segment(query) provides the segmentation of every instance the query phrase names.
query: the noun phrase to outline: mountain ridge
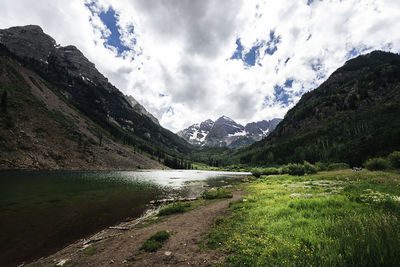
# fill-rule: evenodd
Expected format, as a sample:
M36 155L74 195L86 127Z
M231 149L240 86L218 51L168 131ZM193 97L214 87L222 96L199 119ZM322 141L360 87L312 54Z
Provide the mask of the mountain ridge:
M379 156L384 156L395 150L400 150L400 85L400 55L388 52L375 51L351 59L339 68L323 83L317 88L303 95L297 104L287 112L283 120L268 137L244 149L232 152L226 160L232 164L232 161L266 165L281 164L306 160L310 162L322 161L327 162L344 162L354 166L359 166L369 158Z
M194 124L182 130L177 132L177 135L181 137L191 144L199 146L222 147L226 146L233 148L250 144L260 140L265 137L274 130L277 125L281 120L276 118L269 121L265 120L249 123L244 126L235 122L235 121L224 115L215 120L215 122L209 119L200 123Z
M92 124L96 126L96 132L101 132L104 137L123 146L164 163L173 162L173 157L181 157L193 150L191 146L170 131L161 127L156 119L150 115L136 100L132 101L109 82L83 54L74 46L59 46L52 37L44 33L39 26L29 25L0 30L0 43L3 62L1 92L9 101L10 111L17 101L15 97L22 88L29 98L25 100L34 101L34 106L23 103L26 108L38 110L40 105L36 100L46 105L50 104L45 98L37 99L37 95L31 95L33 87L54 93L59 100L79 112L79 117L83 117ZM85 134L78 129L75 134L77 139L75 143L82 142L82 138L96 141L87 143L94 147L99 142ZM67 122L74 119L60 110L57 124L63 128ZM67 168L67 164L60 166L53 165L49 166L45 164L48 168ZM142 165L132 162L130 169L134 169ZM12 85L13 80L18 80L19 89ZM4 113L2 122L7 121L6 117L12 113ZM8 163L13 168L18 168L18 162L14 164ZM32 83L29 77L30 75L39 87ZM54 117L44 116L50 121L54 121ZM52 113L52 111L46 108L46 113ZM19 109L13 109L13 112L18 113ZM34 74L26 75L27 71ZM148 165L155 166L159 163ZM17 67L21 65L24 69ZM44 167L39 164L40 169Z

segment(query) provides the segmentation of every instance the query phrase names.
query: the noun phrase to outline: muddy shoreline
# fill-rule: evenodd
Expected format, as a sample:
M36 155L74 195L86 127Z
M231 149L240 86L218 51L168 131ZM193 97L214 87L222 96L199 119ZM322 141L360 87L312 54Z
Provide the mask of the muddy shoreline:
M179 266L211 266L224 259L224 255L215 251L204 251L200 249L199 244L204 236L210 229L216 217L221 216L226 216L229 203L243 197L243 184L233 190L233 198L213 201L204 201L195 209L185 213L168 216L164 218L157 217L154 213L131 221L121 223L112 227L108 227L85 239L80 239L55 253L47 257L41 258L24 266L64 266L103 266L112 264L116 266L164 266L168 265ZM166 230L171 233L171 237L159 251L151 253L139 252L139 248L146 239L159 230Z

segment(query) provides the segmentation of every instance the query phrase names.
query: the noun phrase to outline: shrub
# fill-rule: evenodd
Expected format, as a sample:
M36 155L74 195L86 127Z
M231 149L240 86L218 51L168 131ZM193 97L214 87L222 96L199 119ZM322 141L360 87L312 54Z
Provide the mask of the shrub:
M392 153L388 155L388 159L390 163L391 167L396 168L396 169L400 168L400 151L396 151L392 152Z
M287 165L288 167L288 174L293 175L301 176L305 174L305 169L303 165L299 164L289 164Z
M86 249L82 252L86 255L89 256L90 256L94 255L97 251L97 247L90 247Z
M367 169L373 171L380 170L384 170L388 168L389 166L389 161L384 158L373 158L368 160L364 163L364 164Z
M219 189L212 189L208 191L204 191L202 195L203 198L206 199L217 199L228 198L232 198L233 196L232 192L229 191L225 189L217 188Z
M306 161L304 161L304 165L303 163L305 173L308 174L313 174L317 173L317 168L312 164Z
M176 213L181 213L187 210L187 208L191 207L191 204L189 203L176 202L178 203L173 203L162 207L158 213L161 217L162 216L168 215Z
M252 175L257 178L258 178L260 177L262 173L260 169L259 168L255 168L251 170Z
M289 165L285 165L283 166L282 166L281 170L281 174L288 174L289 172Z
M281 174L281 169L277 168L269 167L271 168L267 168L263 169L262 174L265 175L274 175Z
M315 165L318 171L324 171L328 170L328 165L330 164L321 162L316 162Z
M147 252L152 252L156 251L160 248L161 248L164 242L169 238L170 234L166 231L159 231L144 242L140 249L141 250L143 250Z

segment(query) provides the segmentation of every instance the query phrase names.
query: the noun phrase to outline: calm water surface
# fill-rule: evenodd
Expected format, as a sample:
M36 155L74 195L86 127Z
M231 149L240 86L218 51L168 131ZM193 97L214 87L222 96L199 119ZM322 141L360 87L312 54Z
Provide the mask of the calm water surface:
M148 207L149 200L176 197L192 197L197 196L204 190L203 185L218 186L230 184L240 180L245 173L220 172L188 170L170 171L152 170L136 172L125 171L113 172L87 172L67 171L38 172L20 171L0 172L0 262L2 266L19 264L51 253L76 240L122 220L140 217Z

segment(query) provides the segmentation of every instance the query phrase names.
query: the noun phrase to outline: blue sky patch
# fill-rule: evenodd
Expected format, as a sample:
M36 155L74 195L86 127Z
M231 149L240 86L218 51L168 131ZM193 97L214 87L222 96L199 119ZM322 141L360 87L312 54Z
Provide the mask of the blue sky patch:
M121 39L121 35L119 31L119 26L117 26L117 15L115 11L111 8L110 8L105 12L100 12L99 16L101 20L107 27L110 31L111 33L106 39L105 44L111 46L115 47L117 50L119 55L123 53L125 51L130 51L129 47L126 46L122 44Z
M107 11L103 11L99 12L96 10L95 1L90 3L85 3L85 5L89 10L93 16L97 15L110 32L111 34L108 36L103 33L104 43L103 43L105 47L115 47L118 54L120 56L123 52L131 50L130 48L126 46L121 42L121 38L120 27L117 25L118 15L113 8L109 7ZM128 29L129 33L134 33L134 26L130 25ZM136 44L136 40L133 40L133 43Z
M288 79L286 80L283 85L277 85L279 84L274 85L274 100L275 102L279 102L287 106L291 103L290 102L291 93L288 93L286 89L288 88L292 88L294 80L295 79Z
M284 84L284 87L287 88L292 88L292 87L294 80L292 79L287 79Z
M245 54L243 53L244 49L243 45L242 45L239 37L236 41L236 45L237 45L235 52L233 54L230 59L239 59L243 61L247 66L254 66L258 57L259 57L259 50L262 46L262 43L254 46L246 53Z
M367 51L372 49L374 47L353 47L346 55L346 59L350 59L365 53Z
M249 52L244 55L244 59L243 59L245 63L249 66L254 66L256 62L256 61L260 54L259 50L262 45L263 44L258 44L260 45L253 46L249 51Z
M269 41L267 42L264 40L260 41L249 49L247 53L244 53L245 49L242 44L240 38L236 39L236 49L230 59L230 60L235 59L239 59L244 62L246 66L253 66L257 63L257 59L263 54L260 53L266 46L265 53L272 55L278 50L277 45L280 43L281 37L275 35L275 31L271 30L269 34ZM262 64L257 64L260 65Z
M280 42L281 41L281 37L275 35L275 31L273 30L271 30L269 34L270 39L267 43L267 49L265 51L266 54L272 55L276 52L278 48L277 46Z
M274 97L276 102L280 102L286 105L290 104L289 103L290 94L288 94L283 86L275 85L274 88Z
M234 53L231 57L230 59L242 59L242 53L244 49L244 48L241 43L240 39L239 37L236 41L236 45L237 45L236 49Z

